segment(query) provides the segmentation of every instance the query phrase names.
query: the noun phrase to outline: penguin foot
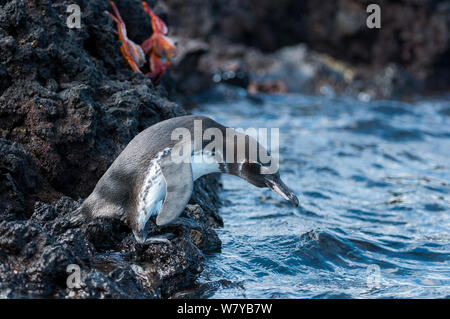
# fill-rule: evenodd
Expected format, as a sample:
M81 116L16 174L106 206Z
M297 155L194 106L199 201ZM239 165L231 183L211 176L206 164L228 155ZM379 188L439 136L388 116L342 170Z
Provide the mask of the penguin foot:
M152 236L145 239L144 245L154 244L159 243L165 243L169 245L171 245L173 244L169 241L174 238L175 238L175 235L171 233L164 233L166 234L156 235Z

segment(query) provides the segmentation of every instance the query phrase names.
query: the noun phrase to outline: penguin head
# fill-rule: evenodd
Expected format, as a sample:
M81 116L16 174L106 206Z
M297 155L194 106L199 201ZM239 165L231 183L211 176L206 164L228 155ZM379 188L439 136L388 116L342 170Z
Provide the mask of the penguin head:
M299 201L297 197L284 183L281 179L279 172L277 171L274 173L270 171L267 167L259 163L244 162L242 165L238 176L243 178L255 186L261 188L269 188L271 189L280 195L294 206L297 207L299 206Z

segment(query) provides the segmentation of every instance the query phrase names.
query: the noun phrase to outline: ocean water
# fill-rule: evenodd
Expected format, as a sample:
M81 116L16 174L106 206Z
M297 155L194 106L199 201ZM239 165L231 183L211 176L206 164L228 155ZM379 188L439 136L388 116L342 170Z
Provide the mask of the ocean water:
M259 189L234 176L222 175L221 212L225 226L217 231L223 243L222 252L208 255L204 271L198 281L197 293L202 297L223 298L450 298L450 101L445 98L420 100L408 103L396 101L378 101L364 102L349 98L331 98L290 94L275 96L261 95L250 97L238 90L224 99L211 94L200 99L193 113L206 115L231 128L280 128L280 172L284 182L299 196L300 208L291 207L277 194L267 189Z

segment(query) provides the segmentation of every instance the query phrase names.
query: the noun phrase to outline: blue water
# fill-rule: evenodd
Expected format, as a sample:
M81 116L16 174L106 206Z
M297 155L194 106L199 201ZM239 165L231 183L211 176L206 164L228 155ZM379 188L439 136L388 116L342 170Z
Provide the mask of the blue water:
M450 297L450 101L443 99L411 102L382 101L364 102L348 98L333 99L295 94L275 96L260 95L249 99L243 92L236 91L227 99L205 98L193 112L206 115L229 127L278 127L280 131L280 173L286 184L300 196L301 208L291 207L277 194L267 189L258 189L236 177L223 175L222 207L220 213L226 225L217 231L223 243L222 252L207 256L205 269L199 281L204 297L221 298L431 298Z

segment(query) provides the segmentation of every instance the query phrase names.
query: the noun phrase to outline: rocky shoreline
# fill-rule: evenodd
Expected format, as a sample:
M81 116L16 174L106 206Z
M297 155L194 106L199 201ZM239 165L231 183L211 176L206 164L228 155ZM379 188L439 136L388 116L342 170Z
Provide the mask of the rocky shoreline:
M0 89L0 296L4 298L41 297L72 298L140 298L167 297L193 283L202 268L203 252L220 250L220 241L213 229L223 224L217 213L219 202L217 195L218 179L213 176L198 181L195 186L195 193L184 214L198 222L202 230L171 229L175 235L170 245L165 243L143 246L136 243L127 226L116 220L96 220L80 225L70 224L71 213L92 190L98 180L128 142L143 129L164 119L186 114L183 108L168 100L163 86L156 87L143 75L134 73L125 65L119 52L120 43L113 32L115 27L103 12L109 6L106 1L78 1L83 10L82 28L78 30L66 28L66 7L74 1L14 1L0 1L0 71L2 78ZM128 6L136 5L135 1L120 1L126 20L146 22L129 26L129 34L144 37L150 34L150 22L142 10L124 10ZM69 289L66 284L69 265L77 265L81 272L82 288Z
M169 229L175 235L170 242L143 246L136 243L127 226L117 220L97 220L78 225L70 222L70 217L112 162L132 138L145 128L165 119L186 114L186 110L173 100L188 105L192 97L221 83L242 87L251 94L296 92L333 96L341 94L355 96L361 99L390 98L431 89L448 89L450 85L449 7L442 0L423 7L413 0L400 1L395 4L380 0L380 5L390 9L381 32L372 33L364 28L365 11L352 0L323 2L290 0L280 2L252 0L228 1L170 0L148 1L168 23L172 35L177 41L179 53L168 75L156 86L147 78L130 70L121 57L114 24L103 12L110 7L106 1L68 0L0 0L0 298L54 297L59 298L162 298L181 295L191 287L202 268L204 253L220 251L221 243L214 229L224 223L219 215L218 176L209 176L196 182L194 195L184 214L198 222L203 230ZM137 0L116 0L117 5L126 23L129 37L139 44L151 34L150 21ZM82 9L82 28L73 30L66 26L67 6L76 2ZM67 288L68 265L78 265L83 283L80 288ZM165 231L153 225L154 233ZM289 17L280 16L282 12L290 12ZM405 11L405 20L397 17Z

